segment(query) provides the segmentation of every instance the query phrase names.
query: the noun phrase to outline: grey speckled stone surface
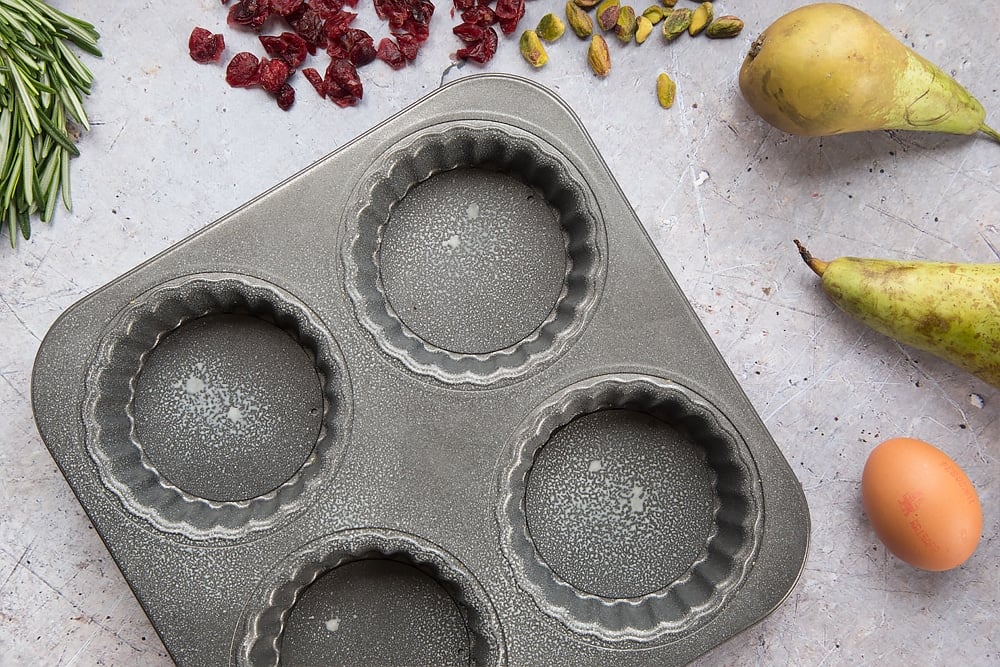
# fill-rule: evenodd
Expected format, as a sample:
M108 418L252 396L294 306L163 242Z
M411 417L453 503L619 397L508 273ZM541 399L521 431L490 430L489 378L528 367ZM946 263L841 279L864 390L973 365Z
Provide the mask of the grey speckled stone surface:
M284 114L260 91L231 90L223 81L223 65L195 65L186 54L187 35L195 24L226 33L228 52L260 50L253 37L228 30L218 0L165 3L91 3L59 0L52 5L93 21L102 35L103 59L84 58L97 80L87 105L94 128L80 139L81 157L72 162L74 209L0 257L0 600L0 664L167 666L170 659L36 433L29 400L33 356L50 325L69 305L334 150L446 82L482 70L525 75L553 90L576 111L670 269L801 481L812 513L812 542L803 577L786 602L769 617L697 661L699 665L994 664L998 661L996 607L1000 589L998 391L946 364L866 330L829 305L790 242L799 237L819 256L862 255L966 261L997 261L999 192L995 177L1000 147L986 139L883 132L823 139L795 138L772 129L753 115L735 89L739 63L755 35L795 2L716 3L717 12L738 14L748 21L744 34L730 41L681 40L667 47L654 38L638 49L611 43L612 75L597 81L586 68L584 45L570 34L549 49L550 65L531 71L508 38L489 67L450 67L457 46L447 6L438 7L431 38L415 63L399 73L377 62L361 70L367 91L360 107L343 110L321 100L298 78L296 107ZM892 435L912 435L937 444L964 468L980 492L984 513L983 541L968 564L944 575L919 572L891 557L874 537L859 504L859 474L871 447ZM875 2L857 2L906 42L953 74L990 108L1000 109L1000 62L994 56L997 20L989 3ZM678 104L667 112L657 106L652 89L660 70L678 80ZM563 6L550 0L530 0L523 26ZM386 30L366 5L358 21L378 38ZM277 223L261 236L295 233Z

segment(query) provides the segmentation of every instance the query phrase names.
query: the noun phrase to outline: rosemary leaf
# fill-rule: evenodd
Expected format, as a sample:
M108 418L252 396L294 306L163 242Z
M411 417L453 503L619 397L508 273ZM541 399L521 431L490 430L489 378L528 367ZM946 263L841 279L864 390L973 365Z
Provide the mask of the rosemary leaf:
M79 155L79 151L76 146L72 142L64 128L65 124L65 111L62 104L53 104L54 116L52 117L44 113L39 115L39 119L46 132L46 136L51 139L74 157ZM56 117L62 116L63 120L63 127L59 127L56 123Z
M77 123L78 123L86 130L90 129L89 122L77 89L69 81L62 70L58 67L52 69L55 81L57 93L62 102L67 108L68 112Z
M1 165L6 165L8 158L12 126L12 113L7 107L0 109L0 158L2 158ZM0 166L0 175L5 170Z
M22 235L26 240L30 238L31 231L29 214L27 210L17 209L17 219L18 227Z
M0 6L0 20L11 28L11 33L18 32L23 34L28 32L27 26L19 16L8 8Z
M21 158L21 178L23 190L23 198L26 204L30 205L34 200L34 182L36 179L34 173L35 167L34 152L31 137L28 133L21 134L21 146L20 150Z
M15 195L20 184L21 170L21 165L19 157L17 154L18 148L13 148L15 157L8 163L2 177L5 184L3 195L2 204L3 208L7 210L16 208L16 202ZM19 138L15 141L19 144Z
M89 70L84 66L64 42L59 41L54 44L62 58L54 61L53 66L57 67L63 72L67 79L71 81L78 87L82 89L88 89L92 82L93 77ZM89 92L89 90L85 90L82 92Z
M37 95L37 91L17 66L12 64L10 70L11 77L14 83L14 89L17 94L17 98L20 103L17 108L21 113L22 119L26 122L33 132L40 131L40 123L38 119L33 97Z
M40 219L44 222L49 222L54 212L60 191L59 176L61 172L61 163L63 154L58 151L54 151L44 165L42 176L43 181L42 187L46 194L44 207L40 215Z
M70 193L70 170L69 172L70 160L66 157L60 161L60 185L62 192L62 196L64 207L68 210L72 209Z

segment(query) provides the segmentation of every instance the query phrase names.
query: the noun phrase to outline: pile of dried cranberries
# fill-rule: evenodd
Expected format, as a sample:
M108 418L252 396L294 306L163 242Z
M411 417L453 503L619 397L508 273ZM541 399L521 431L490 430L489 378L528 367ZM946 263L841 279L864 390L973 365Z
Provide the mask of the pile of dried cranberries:
M377 46L367 31L350 27L357 14L345 8L355 8L359 0L240 0L229 7L227 21L230 26L261 32L272 19L283 22L287 29L276 35L258 35L265 55L259 56L246 51L236 53L226 67L226 80L231 87L261 88L274 96L279 107L288 110L295 101L295 91L288 80L308 58L323 52L331 59L323 74L313 67L302 68L302 73L319 95L342 107L357 105L363 97L363 87L357 69L377 59L398 70L414 59L429 35L434 6L430 0L373 0L376 15L389 24L390 37L381 38ZM461 22L452 30L465 45L454 54L457 59L486 64L495 54L499 38L493 26L497 24L505 35L513 34L525 11L524 0L494 0L466 0L453 0L455 11L461 15ZM189 54L198 63L219 62L225 49L224 36L196 26L189 37Z

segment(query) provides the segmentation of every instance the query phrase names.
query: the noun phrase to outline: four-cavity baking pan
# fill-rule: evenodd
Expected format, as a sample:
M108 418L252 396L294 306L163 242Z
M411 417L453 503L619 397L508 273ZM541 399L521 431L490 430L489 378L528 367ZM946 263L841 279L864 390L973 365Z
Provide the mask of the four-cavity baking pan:
M481 75L447 85L326 158L72 306L54 325L39 350L33 380L33 402L40 433L173 657L179 665L666 665L686 663L764 617L787 596L800 574L808 546L809 515L799 483L698 320L575 115L555 96L533 83L505 75Z

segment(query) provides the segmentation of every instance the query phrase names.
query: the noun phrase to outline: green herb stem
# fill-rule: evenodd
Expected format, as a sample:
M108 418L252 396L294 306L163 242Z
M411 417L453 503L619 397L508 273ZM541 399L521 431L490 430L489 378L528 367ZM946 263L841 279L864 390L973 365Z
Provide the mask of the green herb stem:
M41 0L0 0L0 232L6 225L12 247L19 236L30 238L32 216L36 216L43 222L50 222L60 195L67 210L71 205L69 186L69 160L80 153L69 134L68 123L72 121L87 131L90 126L82 99L90 93L93 76L70 45L94 56L102 56L98 46L99 35L93 25L53 8Z

